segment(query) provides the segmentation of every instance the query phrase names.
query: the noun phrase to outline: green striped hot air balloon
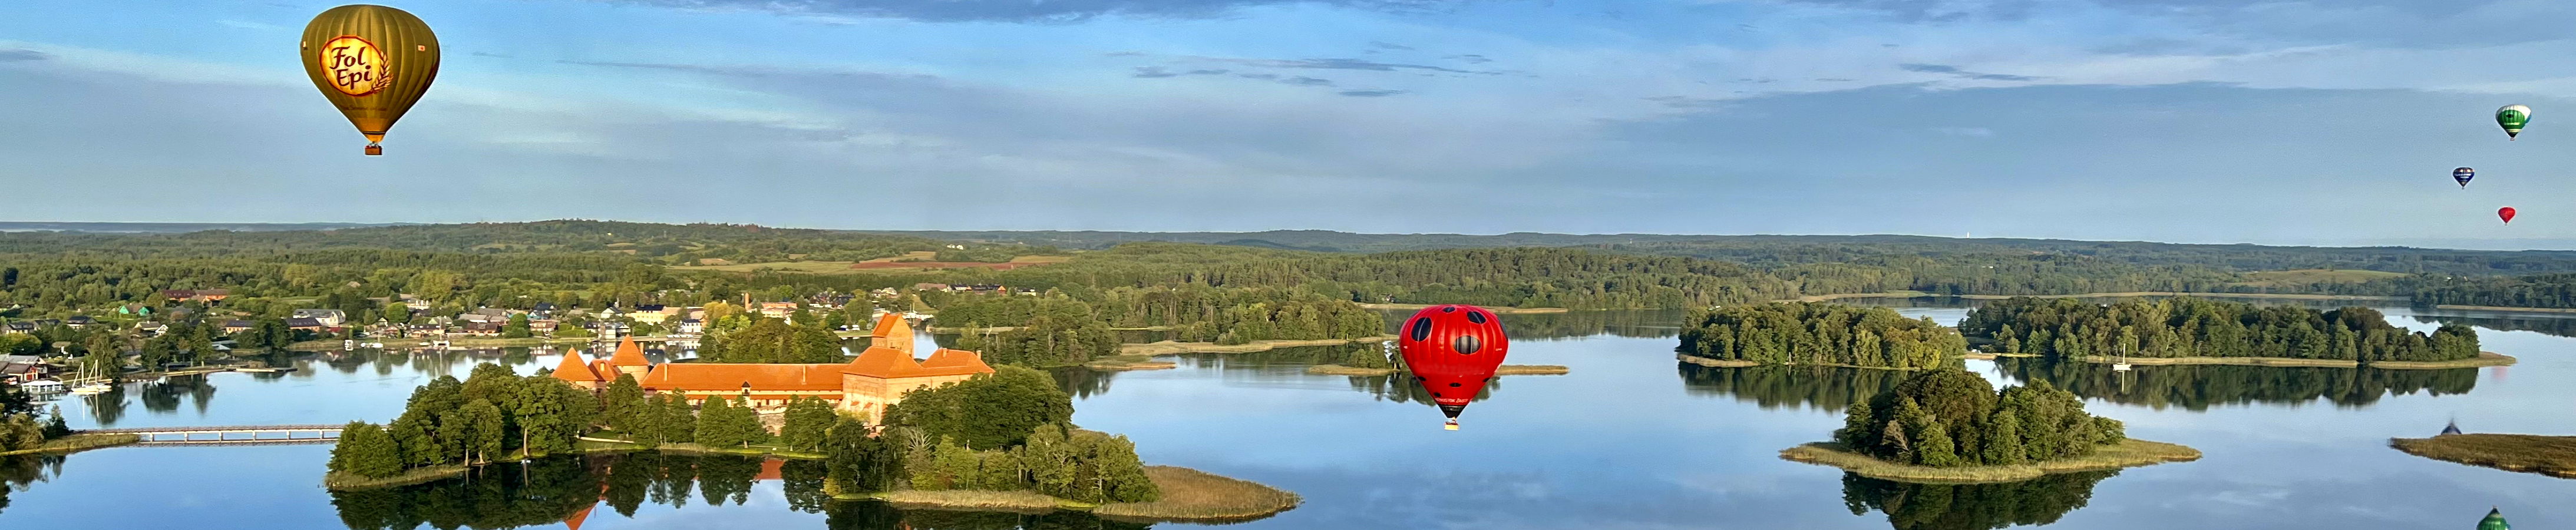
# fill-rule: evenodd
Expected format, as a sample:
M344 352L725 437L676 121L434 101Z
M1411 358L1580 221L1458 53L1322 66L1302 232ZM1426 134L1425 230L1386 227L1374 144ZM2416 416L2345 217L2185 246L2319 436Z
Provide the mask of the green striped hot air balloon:
M429 27L415 15L392 7L359 4L336 7L317 15L303 31L299 51L306 73L320 90L369 141L365 154L381 155L380 143L389 128L416 103L432 82L439 66L440 48Z
M2498 509L2491 507L2491 511L2478 523L2477 530L2511 530L2509 525Z
M2529 121L2531 110L2528 106L2517 104L2503 106L2496 111L2495 117L2500 126L2507 132L2509 141L2513 140Z

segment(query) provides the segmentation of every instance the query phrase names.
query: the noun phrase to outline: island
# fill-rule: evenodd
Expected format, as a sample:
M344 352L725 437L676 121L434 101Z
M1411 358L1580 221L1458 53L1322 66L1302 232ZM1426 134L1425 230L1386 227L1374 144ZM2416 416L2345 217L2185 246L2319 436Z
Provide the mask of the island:
M821 491L840 499L878 499L910 506L961 509L1069 509L1140 520L1235 521L1267 516L1297 506L1297 495L1259 484L1177 468L1143 465L1127 438L1073 426L1071 400L1046 373L1016 365L988 365L974 352L944 348L917 362L911 352L912 338L897 315L887 314L875 338L882 339L845 363L649 362L633 340L622 341L608 358L591 360L569 353L556 368L524 377L496 364L478 364L464 381L445 375L415 390L400 417L385 425L351 422L332 451L324 484L334 491L359 491L424 483L468 473L477 466L579 453L657 452L821 461ZM770 322L755 322L730 337L721 359L765 357L782 352L749 340Z
M1683 323L1678 351L1682 361L1714 367L1746 367L1771 364L1836 366L1909 370L1949 366L1968 345L1957 331L1926 318L1908 319L1888 308L1869 308L1810 302L1776 302L1752 305L1728 306L1692 311Z
M1989 303L1970 312L1957 328L1969 339L1986 345L1997 356L2040 356L2055 360L2136 364L2233 364L2263 366L2373 367L2399 369L2429 369L2508 365L2516 361L2511 357L2480 350L2476 330L2464 324L2444 324L2432 333L2412 332L2389 324L2381 312L2360 306L2324 311L2299 307L2267 306L2184 297L2155 300L2130 300L2106 305L2077 300L2016 297Z
M2087 414L2077 396L2041 382L1996 391L1984 378L1959 368L1926 370L1901 380L1894 389L1848 407L1844 426L1833 433L1833 440L1783 449L1782 459L1837 467L1858 475L1889 480L1976 483L2020 481L2057 473L2105 470L2198 459L2201 453L2185 446L2126 438L2122 422Z
M2432 459L2517 472L2534 473L2563 478L2576 478L2576 436L2552 436L2517 434L2460 433L2455 427L2430 438L2392 438L2389 443L2392 448L2413 455Z
M54 406L45 420L36 419L34 402L29 394L15 383L0 381L0 456L27 454L48 454L67 453L134 443L140 438L132 434L102 433L83 433L70 429L59 408Z

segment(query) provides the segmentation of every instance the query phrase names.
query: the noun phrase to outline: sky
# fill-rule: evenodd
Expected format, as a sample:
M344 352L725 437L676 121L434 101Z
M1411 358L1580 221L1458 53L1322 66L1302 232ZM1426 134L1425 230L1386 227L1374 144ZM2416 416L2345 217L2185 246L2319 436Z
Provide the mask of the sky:
M305 77L294 44L308 19L335 4L287 1L88 2L0 0L0 221L469 222L575 218L859 229L1235 231L1318 229L1384 233L1902 234L2235 243L2570 248L2576 218L2576 61L2576 4L2562 0L456 0L395 2L434 27L444 56L432 89L388 134L383 157L361 156L364 141ZM2490 115L2508 102L2534 107L2532 128L2508 143ZM2453 167L2476 166L2481 177L2464 190L2448 178ZM2512 225L2497 222L2499 206L2520 210Z

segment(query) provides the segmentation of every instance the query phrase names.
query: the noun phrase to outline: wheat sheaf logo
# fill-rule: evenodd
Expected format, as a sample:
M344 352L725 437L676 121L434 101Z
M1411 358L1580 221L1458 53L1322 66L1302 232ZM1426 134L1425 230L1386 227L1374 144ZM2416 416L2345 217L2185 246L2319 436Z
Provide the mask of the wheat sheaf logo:
M328 74L328 79L335 90L350 96L366 96L382 90L390 85L393 75L384 52L373 43L361 37L344 35L332 39L323 46L318 55L319 64Z

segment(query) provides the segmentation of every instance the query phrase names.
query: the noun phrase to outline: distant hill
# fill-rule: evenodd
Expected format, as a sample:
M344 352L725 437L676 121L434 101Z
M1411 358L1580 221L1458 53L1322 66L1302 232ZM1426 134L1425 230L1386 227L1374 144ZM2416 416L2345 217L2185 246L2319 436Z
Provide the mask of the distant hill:
M0 221L0 232L35 231L89 232L106 233L180 233L210 230L255 231L329 230L351 228L416 225L421 223L163 223L141 222L16 222Z

